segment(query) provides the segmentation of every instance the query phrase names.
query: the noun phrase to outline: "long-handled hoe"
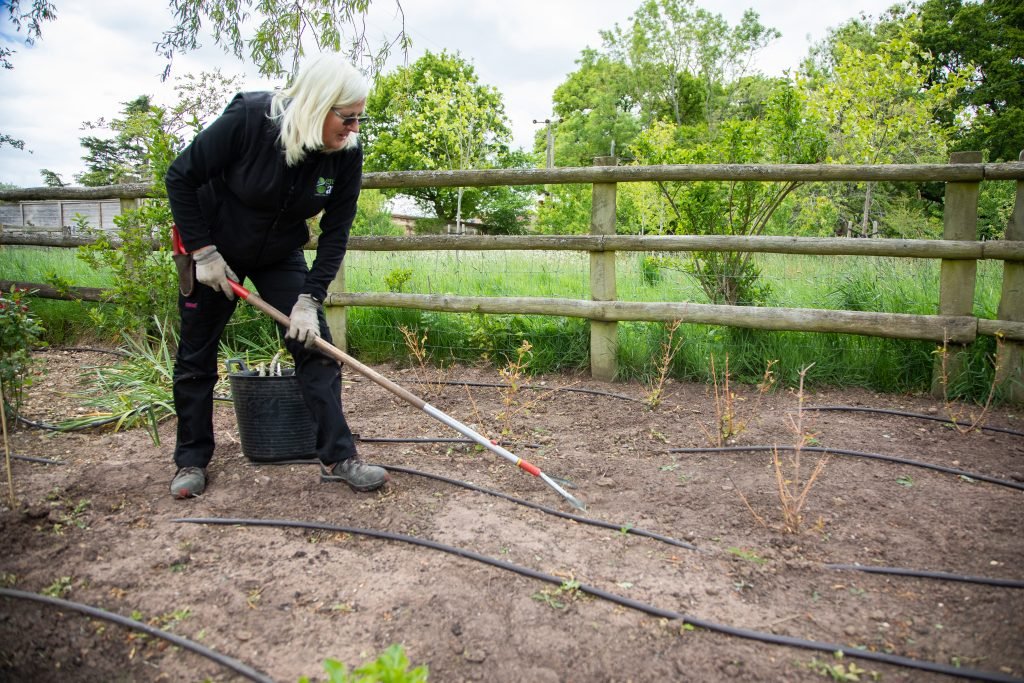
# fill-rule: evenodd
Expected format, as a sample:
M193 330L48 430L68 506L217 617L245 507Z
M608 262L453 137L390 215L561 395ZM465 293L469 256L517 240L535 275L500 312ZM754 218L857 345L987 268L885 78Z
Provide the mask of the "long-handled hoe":
M315 342L316 347L325 354L341 362L395 395L487 449L513 463L521 469L541 479L576 508L582 510L586 509L583 503L565 490L550 476L541 471L538 467L522 459L505 449L406 390L319 337ZM286 327L290 322L288 317L258 296L236 282L229 280L236 295Z

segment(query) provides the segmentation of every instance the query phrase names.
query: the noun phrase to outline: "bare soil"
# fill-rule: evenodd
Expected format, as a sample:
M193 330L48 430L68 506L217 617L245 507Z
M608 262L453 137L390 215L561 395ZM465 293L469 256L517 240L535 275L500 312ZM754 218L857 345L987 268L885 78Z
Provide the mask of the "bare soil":
M243 455L233 406L216 404L217 447L206 495L182 502L169 496L175 421L161 424L159 446L143 430L60 433L9 424L11 453L60 461L56 466L13 459L14 509L3 486L1 576L6 587L38 593L46 591L152 624L244 662L277 681L325 680L321 664L329 656L354 667L372 660L391 644L401 643L413 665L428 665L431 681L820 681L860 672L860 680L903 681L957 680L952 676L738 637L611 602L577 589L591 587L706 622L989 672L997 677L1024 677L1024 589L842 569L828 565L882 566L1014 580L1024 580L1023 491L1012 487L899 463L832 454L807 495L799 534L784 532L772 453L763 451L680 453L671 449L716 445L724 402L710 386L670 382L657 409L645 406L648 389L640 384L602 384L583 377L545 376L514 392L493 387L414 383L416 379L502 383L494 370L462 367L437 373L381 366L382 372L453 417L491 436L507 431L505 446L549 474L571 479L589 517L612 523L612 529L588 525L434 479L396 471L383 491L360 495L339 484L321 484L314 465L255 465ZM1024 482L1024 437L997 431L961 431L944 422L865 412L801 411L795 391L733 387L734 446L793 445L798 415L814 446L896 456L1013 482ZM0 681L236 681L239 675L157 638L52 606L0 597ZM354 373L345 371L345 411L367 461L447 476L566 512L575 512L552 488L488 451L466 443L381 442L376 439L459 438L453 431ZM76 396L88 368L118 359L95 351L39 351L40 372L23 415L51 423L85 410ZM430 540L558 577L556 585L437 549L355 533L291 528L181 523L179 517L294 520L389 532ZM865 390L817 390L804 396L807 406L851 406L900 410L969 422L980 410L919 396L878 395ZM1024 432L1024 415L1008 406L987 412L983 425ZM821 454L804 451L799 476L783 450L779 453L791 483L806 481ZM628 532L644 529L694 545L696 551Z

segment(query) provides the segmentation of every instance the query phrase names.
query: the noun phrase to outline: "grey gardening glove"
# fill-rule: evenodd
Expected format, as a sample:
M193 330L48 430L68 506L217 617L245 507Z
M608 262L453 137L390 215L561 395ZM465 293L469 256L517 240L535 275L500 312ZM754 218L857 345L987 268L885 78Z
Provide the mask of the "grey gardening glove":
M320 305L308 294L301 294L292 309L290 315L290 324L285 338L299 341L308 349L314 348L315 340L320 337L320 330L318 314Z
M217 250L216 246L210 245L191 253L196 265L196 279L201 283L221 292L230 300L234 300L235 295L227 279L238 281L237 277Z

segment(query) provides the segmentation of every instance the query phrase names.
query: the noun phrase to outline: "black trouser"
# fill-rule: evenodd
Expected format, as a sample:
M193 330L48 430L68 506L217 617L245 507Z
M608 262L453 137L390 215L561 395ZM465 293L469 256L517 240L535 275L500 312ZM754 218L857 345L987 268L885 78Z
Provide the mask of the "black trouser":
M177 438L174 460L177 467L206 467L212 458L214 447L213 416L213 390L218 378L217 358L220 337L237 304L221 293L197 282L190 297L178 296L181 331L173 377L173 395L177 418ZM285 340L286 347L295 360L296 373L304 399L317 426L316 456L326 465L357 455L354 440L343 414L340 366L336 361L291 340ZM234 272L243 280L248 277L264 300L287 315L296 301L309 271L303 253L297 250L282 261L271 266L245 272L233 267ZM332 339L322 310L319 314L321 337L329 343Z

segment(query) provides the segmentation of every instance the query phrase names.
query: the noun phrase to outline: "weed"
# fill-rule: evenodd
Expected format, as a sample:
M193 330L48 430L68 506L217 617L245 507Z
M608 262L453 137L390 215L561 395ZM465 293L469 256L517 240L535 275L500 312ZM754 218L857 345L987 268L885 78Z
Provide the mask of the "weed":
M681 346L683 339L675 340L675 335L682 321L677 320L665 325L667 332L667 339L662 342L662 353L656 368L656 376L647 385L647 404L652 408L656 408L662 400L665 383L668 377L674 358Z
M247 595L246 600L247 606L251 609L256 609L261 601L263 587L257 587L250 590Z
M374 661L357 668L350 674L346 666L338 660L327 658L322 665L328 676L328 683L427 683L429 671L425 665L409 670L410 663L401 645L394 644L389 647ZM310 678L301 675L298 683L310 683Z
M567 608L568 604L578 599L581 594L580 589L581 585L579 581L571 578L562 582L558 588L554 589L545 589L534 594L532 598L546 604L550 607L557 610L563 610Z
M872 671L870 673L856 665L854 662L832 664L820 661L816 657L811 661L810 666L814 671L835 681L842 683L847 683L858 682L862 680L861 676L865 674L869 674L872 680L879 680L879 673ZM843 654L840 650L833 654L837 660L843 660Z
M726 552L746 561L759 565L763 564L767 561L752 551L745 550L740 548L730 547Z
M390 272L384 277L385 285L390 292L397 293L405 291L413 273L411 269L405 268L395 269Z
M63 598L71 592L72 588L72 578L68 576L64 576L57 579L47 587L43 589L42 594L50 597L59 598Z

